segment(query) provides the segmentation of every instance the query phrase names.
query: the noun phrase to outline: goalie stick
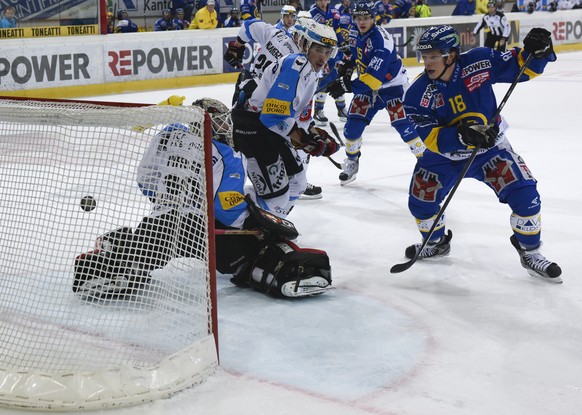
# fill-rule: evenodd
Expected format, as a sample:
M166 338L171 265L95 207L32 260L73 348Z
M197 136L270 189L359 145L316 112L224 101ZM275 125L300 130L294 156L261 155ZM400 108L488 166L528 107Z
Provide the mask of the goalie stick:
M404 263L396 264L390 269L390 273L399 273L408 270L418 259L421 252L426 246L445 210L450 202L462 180L476 157L481 146L475 146L469 158L451 190L443 205L435 217L433 224L429 230L420 247L416 252L412 259ZM496 111L490 122L493 123L497 119L516 86L519 80L529 65L534 55L530 54L524 63L520 71L512 83Z

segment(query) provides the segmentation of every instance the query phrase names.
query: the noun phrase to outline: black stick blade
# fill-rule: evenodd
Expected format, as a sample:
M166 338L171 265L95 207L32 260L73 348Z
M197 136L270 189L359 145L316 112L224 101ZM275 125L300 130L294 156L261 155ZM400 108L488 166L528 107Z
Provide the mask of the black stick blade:
M403 272L407 270L416 262L416 258L414 258L405 263L396 264L390 268L390 273L394 274Z

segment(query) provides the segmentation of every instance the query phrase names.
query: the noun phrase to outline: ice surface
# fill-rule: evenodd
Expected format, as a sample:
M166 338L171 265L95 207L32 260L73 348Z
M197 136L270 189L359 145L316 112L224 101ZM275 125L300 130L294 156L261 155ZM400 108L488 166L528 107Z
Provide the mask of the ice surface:
M326 159L312 159L308 174L310 182L323 187L324 199L299 202L290 217L300 231L299 246L325 249L331 257L335 290L316 298L286 301L272 299L256 292L234 287L225 275L219 277L218 302L221 367L206 383L171 398L139 407L104 412L125 415L344 414L436 415L547 414L573 415L582 413L582 283L576 258L580 251L582 223L579 152L582 148L579 129L582 52L560 54L557 62L549 65L545 74L530 82L518 85L503 111L511 127L507 134L516 151L521 154L538 181L543 203L543 253L562 267L564 284L555 286L528 276L510 242L509 207L498 203L493 193L483 184L465 179L447 210L447 224L454 233L451 256L435 261L420 261L403 274L391 275L388 268L404 260L404 247L419 240L415 224L407 208L407 189L414 158L389 124L387 114L381 112L366 131L358 180L340 188L337 169ZM233 85L215 86L101 97L105 101L158 102L173 94L186 95L188 103L207 95L230 103ZM339 125L332 99L327 99L327 117ZM507 90L508 84L495 86L499 101ZM0 413L10 415L24 412L0 409ZM410 68L412 77L420 68Z

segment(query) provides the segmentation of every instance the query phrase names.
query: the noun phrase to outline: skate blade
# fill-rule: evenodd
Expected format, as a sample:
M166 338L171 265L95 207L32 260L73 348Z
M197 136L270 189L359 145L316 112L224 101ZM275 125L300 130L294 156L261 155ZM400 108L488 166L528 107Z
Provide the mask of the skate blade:
M315 200L322 199L322 194L312 195L308 195L302 194L299 198L299 200Z
M556 284L560 284L564 282L560 276L552 278L550 277L545 276L536 272L536 271L528 269L526 269L529 275L537 279L538 279L551 283Z
M344 186L356 180L356 176L352 176L352 177L346 180L340 180L340 185L343 186Z
M315 125L319 127L326 127L328 124L328 122L326 122L314 120L315 121Z

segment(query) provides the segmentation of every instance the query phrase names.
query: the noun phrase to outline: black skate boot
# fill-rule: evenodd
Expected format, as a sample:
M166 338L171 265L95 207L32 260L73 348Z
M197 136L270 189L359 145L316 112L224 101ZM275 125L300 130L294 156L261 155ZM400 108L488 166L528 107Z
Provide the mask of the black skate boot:
M347 115L346 108L340 108L342 109L338 109L338 113L337 114L340 122L347 122Z
M322 197L322 188L318 186L316 186L310 183L308 183L306 188L304 192L299 198L301 200L310 200L321 199Z
M450 252L450 242L452 238L452 231L449 230L446 234L436 241L429 241L419 255L417 259L424 259L432 257L441 256L447 256ZM419 244L414 244L406 248L405 255L408 259L412 259L420 248L422 244L418 243Z
M328 119L325 115L324 111L322 108L321 110L317 110L315 111L315 115L313 118L317 126L322 127L327 126L329 120Z
M541 245L534 249L528 250L524 249L520 244L515 235L513 235L509 238L512 244L518 252L522 266L524 267L531 276L537 277L555 283L562 283L563 281L560 276L562 272L560 267L555 263L548 260L539 252Z

